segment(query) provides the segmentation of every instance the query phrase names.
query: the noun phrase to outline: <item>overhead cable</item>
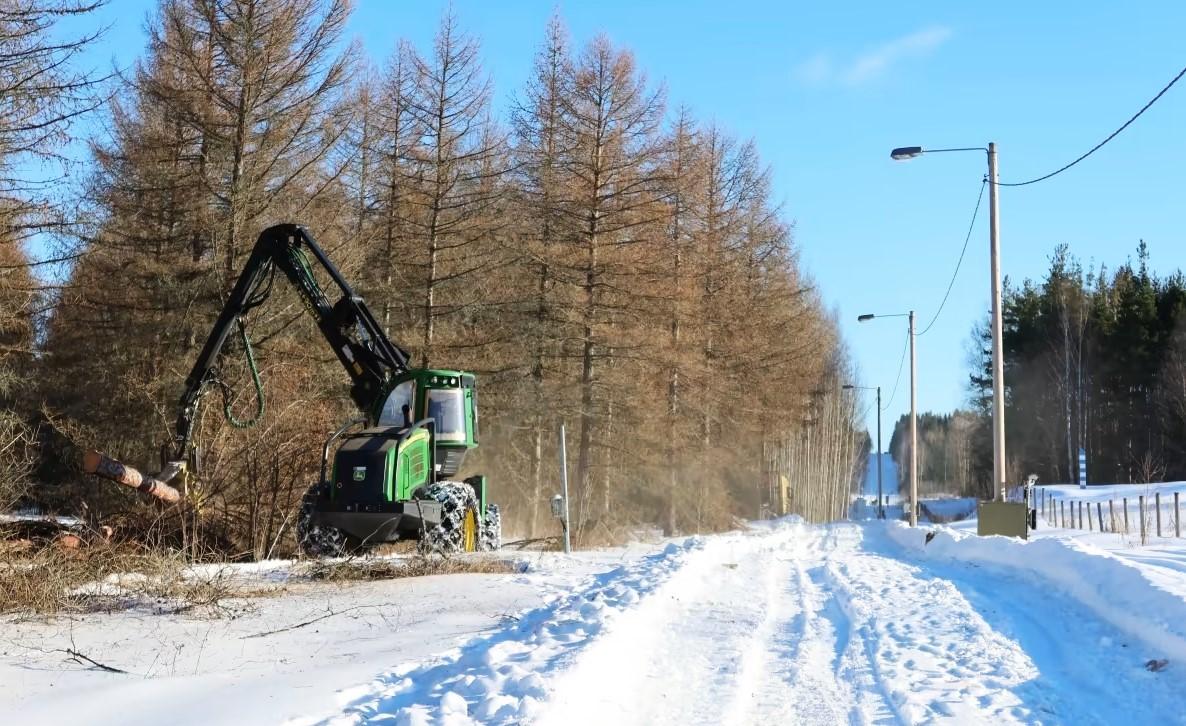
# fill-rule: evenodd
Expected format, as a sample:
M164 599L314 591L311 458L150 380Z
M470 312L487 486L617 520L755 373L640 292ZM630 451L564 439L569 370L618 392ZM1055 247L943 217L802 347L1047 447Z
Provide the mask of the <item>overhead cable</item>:
M1108 136L1085 153L1069 163L1047 174L1036 178L1021 182L1006 183L1002 182L993 182L1002 187L1015 187L1024 186L1044 181L1061 173L1076 165L1090 156L1109 142L1129 126L1155 103L1186 74L1186 66L1178 74L1135 114Z

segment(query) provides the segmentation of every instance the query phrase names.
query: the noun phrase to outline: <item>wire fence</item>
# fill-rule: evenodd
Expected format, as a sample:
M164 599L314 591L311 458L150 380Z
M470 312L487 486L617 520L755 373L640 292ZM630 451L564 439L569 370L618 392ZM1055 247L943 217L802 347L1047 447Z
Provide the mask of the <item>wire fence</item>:
M1176 491L1163 496L1161 492L1119 498L1082 500L1054 496L1039 486L1035 503L1045 522L1052 527L1119 534L1125 536L1139 535L1141 544L1147 544L1151 539L1181 538L1182 534L1180 493Z

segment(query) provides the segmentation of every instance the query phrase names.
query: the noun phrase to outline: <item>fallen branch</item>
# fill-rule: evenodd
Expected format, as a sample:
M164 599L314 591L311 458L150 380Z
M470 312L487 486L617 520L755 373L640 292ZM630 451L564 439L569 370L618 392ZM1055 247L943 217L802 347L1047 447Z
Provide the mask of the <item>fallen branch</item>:
M128 674L127 671L101 663L71 648L62 651L71 656L71 659L80 664L84 665L88 663L95 668L107 672L122 674Z
M559 544L561 538L554 536L518 540L502 543L503 548L515 547L520 550L524 549L528 546L539 543Z
M310 625L335 616L346 614L350 612L370 608L379 608L395 605L390 603L375 605L362 605L354 606L338 611L331 611L315 618L292 625L281 628L243 636L239 639L249 639L265 637L283 632L294 630Z

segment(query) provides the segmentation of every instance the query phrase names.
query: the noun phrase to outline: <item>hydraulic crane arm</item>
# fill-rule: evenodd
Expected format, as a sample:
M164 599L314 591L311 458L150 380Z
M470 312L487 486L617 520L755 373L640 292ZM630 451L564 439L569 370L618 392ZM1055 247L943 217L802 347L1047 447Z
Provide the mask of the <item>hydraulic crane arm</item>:
M209 383L218 382L217 362L232 327L238 326L242 333L246 313L264 302L270 293L277 269L283 273L296 290L351 379L351 397L359 409L370 415L380 396L385 394L391 379L408 370L409 354L388 339L362 298L355 293L310 234L302 226L283 224L268 228L261 233L186 382L175 430L173 460L184 460L188 452L201 396ZM314 276L310 258L322 268L337 288L338 299L333 303Z

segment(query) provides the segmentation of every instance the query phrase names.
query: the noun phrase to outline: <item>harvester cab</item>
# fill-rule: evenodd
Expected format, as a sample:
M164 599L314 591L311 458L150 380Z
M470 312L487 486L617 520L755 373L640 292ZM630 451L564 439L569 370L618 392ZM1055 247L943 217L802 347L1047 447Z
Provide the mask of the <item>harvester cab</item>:
M338 447L327 476L328 456L334 442L346 429L334 433L323 447L322 481L307 493L298 524L301 547L310 555L335 555L401 539L419 539L423 550L448 552L498 548L500 536L497 505L487 502L485 476L478 475L456 482L466 454L478 445L478 413L475 375L456 370L414 369L393 380L389 392L367 419L359 419L351 424L370 420L374 425L347 436Z
M478 416L475 375L461 371L421 369L409 371L395 380L381 407L372 413L379 426L394 426L407 427L422 419L433 419L438 471L446 476L453 476L461 467L466 453L478 445Z

